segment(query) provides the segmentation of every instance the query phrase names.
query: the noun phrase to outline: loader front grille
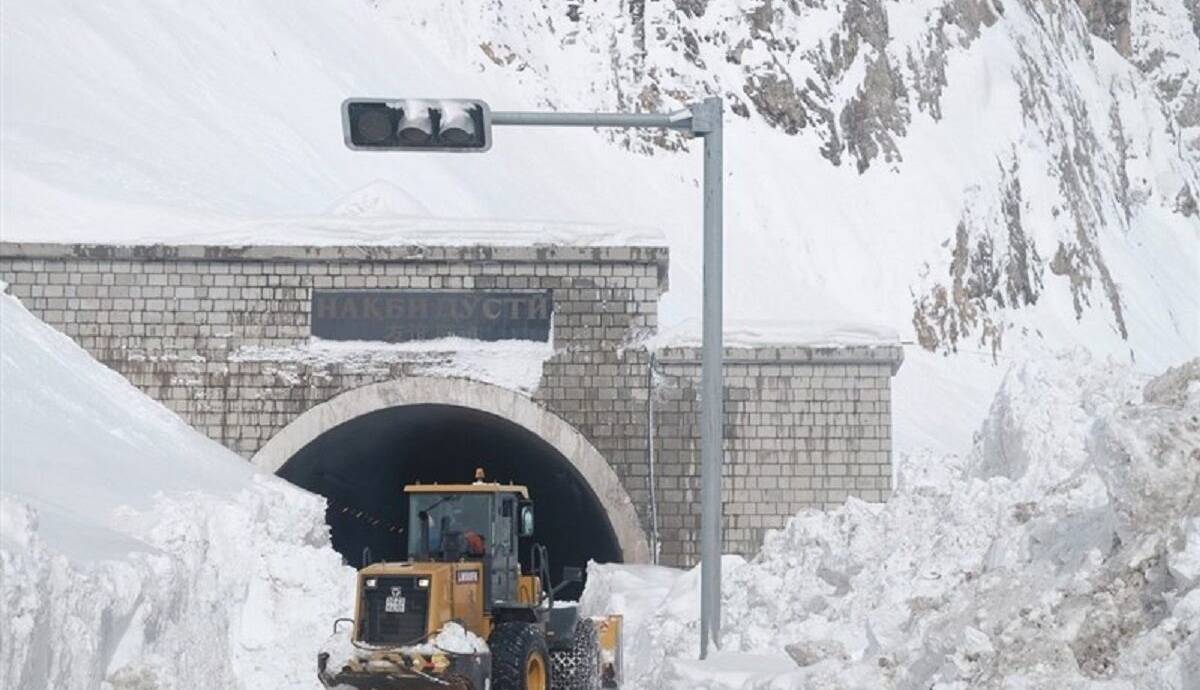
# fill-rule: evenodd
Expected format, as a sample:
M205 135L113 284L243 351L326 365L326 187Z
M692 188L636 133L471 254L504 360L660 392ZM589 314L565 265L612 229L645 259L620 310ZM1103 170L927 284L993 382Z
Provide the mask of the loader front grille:
M417 577L378 577L365 581L362 594L363 624L360 630L360 641L370 644L406 645L419 642L425 635L428 617L428 589L417 587ZM386 611L386 601L397 592L404 597L404 613ZM370 586L370 580L374 580L374 587Z

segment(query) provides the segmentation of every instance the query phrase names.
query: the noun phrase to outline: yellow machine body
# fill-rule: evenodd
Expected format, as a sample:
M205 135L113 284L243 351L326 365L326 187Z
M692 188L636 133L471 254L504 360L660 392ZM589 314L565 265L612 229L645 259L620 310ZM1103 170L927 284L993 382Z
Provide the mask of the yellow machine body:
M491 631L490 618L484 614L483 565L477 562L444 563L434 562L404 562L399 563L377 563L360 570L356 605L355 628L356 638L361 637L361 626L365 620L363 608L362 595L369 580L392 576L409 576L428 581L429 604L425 630L438 631L449 621L459 622L467 630L486 640Z
M417 557L403 562L379 562L364 567L358 573L353 634L355 652L348 660L335 662L328 653L318 656L318 676L326 687L371 690L431 689L440 687L481 689L493 686L492 653L503 654L506 646L492 647L493 633L505 640L516 620L540 638L540 661L530 666L530 687L539 687L535 675L550 689L558 686L550 668L551 653L560 654L573 645L570 629L555 624L563 620L588 621L578 634L590 639L592 659L596 659L595 646L599 646L598 667L572 671L599 675L603 688L618 688L621 678L621 616L562 619L564 609L550 605L556 588L548 589L539 573L521 574L515 554L517 539L531 536L532 514L527 487L483 481L479 472L473 484L417 484L406 486L404 492L422 503L411 506L410 526L419 515L423 531ZM507 534L498 524L513 530L496 552L467 553L431 550L426 518L438 506L466 504L466 496L491 495L492 536ZM452 621L490 644L488 649L469 653L452 652L429 642ZM494 576L506 583L503 589L489 590L488 578ZM529 517L529 527L521 533L517 518ZM502 562L505 570L493 570Z

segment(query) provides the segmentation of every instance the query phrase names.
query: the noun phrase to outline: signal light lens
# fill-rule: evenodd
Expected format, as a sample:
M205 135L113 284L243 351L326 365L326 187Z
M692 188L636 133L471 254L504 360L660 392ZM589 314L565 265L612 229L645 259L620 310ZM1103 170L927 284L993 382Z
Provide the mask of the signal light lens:
M456 103L443 104L441 111L441 136L443 140L456 146L468 146L475 137L476 127L471 112Z
M417 127L410 126L399 129L399 138L406 144L416 146L427 143L431 137L431 133Z
M371 143L381 143L387 140L391 134L393 126L393 120L391 114L385 109L370 109L361 113L356 122L356 130L361 140Z
M424 145L432 139L434 134L434 110L424 103L418 102L408 102L404 106L398 128L398 136L404 144L412 146Z

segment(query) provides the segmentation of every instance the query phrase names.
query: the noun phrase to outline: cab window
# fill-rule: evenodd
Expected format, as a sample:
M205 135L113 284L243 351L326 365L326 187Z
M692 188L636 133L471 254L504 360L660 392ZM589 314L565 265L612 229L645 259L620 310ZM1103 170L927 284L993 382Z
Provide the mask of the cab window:
M429 494L410 494L408 541L410 557L438 560L457 560L463 557L481 557L488 546L486 541L491 535L491 525L492 497L484 494Z

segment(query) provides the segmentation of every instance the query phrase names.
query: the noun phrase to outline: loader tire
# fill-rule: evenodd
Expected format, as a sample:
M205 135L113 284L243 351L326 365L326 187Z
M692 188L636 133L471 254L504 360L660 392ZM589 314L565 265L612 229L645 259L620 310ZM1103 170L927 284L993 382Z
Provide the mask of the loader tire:
M492 690L550 690L552 674L548 650L544 634L539 627L531 623L515 622L505 622L495 626L488 641L492 657Z
M551 661L554 681L553 690L599 690L601 686L600 670L601 652L598 632L592 620L584 618L578 621L571 649L552 651Z

